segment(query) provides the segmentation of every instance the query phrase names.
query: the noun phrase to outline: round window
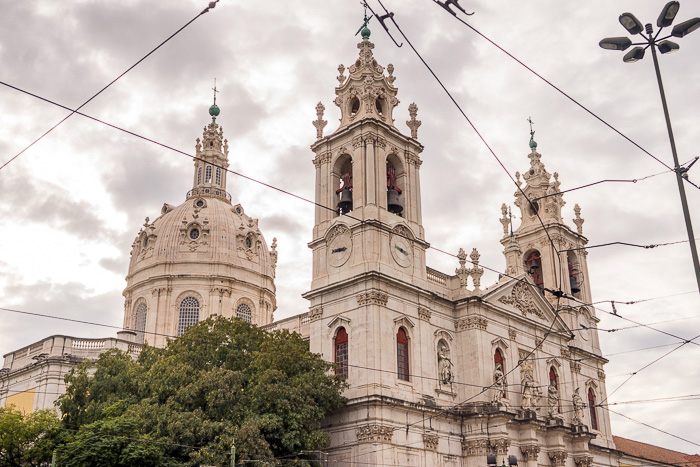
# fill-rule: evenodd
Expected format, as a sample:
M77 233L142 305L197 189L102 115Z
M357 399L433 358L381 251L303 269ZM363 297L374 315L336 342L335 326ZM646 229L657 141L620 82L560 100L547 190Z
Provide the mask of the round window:
M251 248L252 246L252 241L250 237L246 237L245 242L247 248Z
M202 207L204 206L204 202L203 200L199 200L196 202L196 206L201 208Z
M242 211L240 207L238 207L237 206L236 211L239 215L240 213L241 215Z
M190 231L189 235L192 240L194 240L198 239L200 233L198 229L196 228L195 228Z

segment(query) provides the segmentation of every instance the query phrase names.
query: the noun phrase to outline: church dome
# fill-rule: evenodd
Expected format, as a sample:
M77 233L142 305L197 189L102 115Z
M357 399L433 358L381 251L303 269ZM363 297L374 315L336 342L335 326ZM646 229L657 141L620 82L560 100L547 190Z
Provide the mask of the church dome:
M277 259L276 239L269 248L258 226L258 221L247 215L240 204L232 205L230 196L226 190L226 169L228 165L228 143L223 137L223 129L213 120L205 129L202 141L197 138L193 188L187 193L186 201L178 206L164 205L160 216L151 222L148 217L132 243L131 259L126 279L124 327L136 331L137 340L159 346L165 344L166 338L179 335L190 325L213 314L240 318L258 325L271 323L276 305L274 278Z

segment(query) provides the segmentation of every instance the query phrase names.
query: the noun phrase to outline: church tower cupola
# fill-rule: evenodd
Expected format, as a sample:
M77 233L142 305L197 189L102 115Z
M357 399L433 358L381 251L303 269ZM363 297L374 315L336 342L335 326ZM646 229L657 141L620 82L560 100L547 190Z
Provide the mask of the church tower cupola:
M216 95L218 91L215 85L214 89L214 103L209 109L209 113L212 118L211 123L204 127L202 140L196 139L196 156L194 162L194 170L193 189L187 194L187 198L206 197L215 197L223 199L230 203L231 197L226 190L226 180L229 148L227 139L223 138L223 128L216 123L216 118L220 113L220 109L216 104Z
M384 69L373 56L374 44L369 41L370 33L369 29L365 26L361 30L362 40L357 46L360 51L358 59L348 68L349 76L344 76L345 68L342 64L338 69L340 73L338 77L340 84L335 90L336 96L335 103L341 110L340 125L336 133L345 127L364 118L374 118L393 127L393 109L398 105L397 90L393 85L395 79L393 75L394 67L390 63L386 69L388 76L384 76Z

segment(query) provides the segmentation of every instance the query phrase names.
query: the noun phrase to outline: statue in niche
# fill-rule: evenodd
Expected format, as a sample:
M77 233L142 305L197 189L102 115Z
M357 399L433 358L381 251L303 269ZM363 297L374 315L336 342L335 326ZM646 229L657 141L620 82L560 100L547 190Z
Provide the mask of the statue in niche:
M560 399L559 392L554 381L551 381L548 390L548 413L549 417L555 418L559 418L559 401Z
M453 364L450 359L450 352L446 342L441 341L439 345L438 358L438 364L440 384L451 388L452 382L454 381Z
M532 391L532 401L535 412L539 413L541 405L540 405L542 397L542 390L541 390L539 385L533 384Z
M582 425L584 403L582 399L579 394L579 388L576 388L572 397L573 407L574 412L572 422L573 425Z
M525 371L523 376L522 383L521 381L522 389L521 406L523 410L531 410L535 409L535 405L534 400L535 396L534 391L536 386L533 379L532 375L529 371Z
M495 402L502 402L506 388L505 376L502 370L502 367L500 363L496 363L494 374L494 382L493 386L495 390L493 400Z

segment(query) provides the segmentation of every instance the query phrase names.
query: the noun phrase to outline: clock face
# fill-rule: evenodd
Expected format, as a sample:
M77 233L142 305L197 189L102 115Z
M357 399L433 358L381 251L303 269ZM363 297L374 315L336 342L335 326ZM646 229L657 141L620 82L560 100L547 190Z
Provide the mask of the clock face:
M328 245L328 264L333 267L339 267L346 263L350 256L352 251L352 240L349 232L344 232L334 237Z
M412 263L412 259L413 249L411 243L405 238L395 235L391 237L390 246L392 256L398 265L405 268L410 266Z

